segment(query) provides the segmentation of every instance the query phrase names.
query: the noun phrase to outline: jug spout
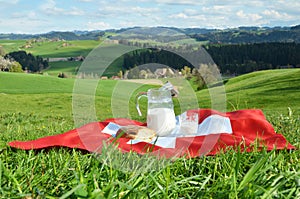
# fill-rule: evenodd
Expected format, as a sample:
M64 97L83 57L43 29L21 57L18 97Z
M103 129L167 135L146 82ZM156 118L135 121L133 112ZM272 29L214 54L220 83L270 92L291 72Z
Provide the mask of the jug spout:
M169 90L171 92L171 96L173 97L177 97L179 95L179 91L168 81L159 89L162 90Z

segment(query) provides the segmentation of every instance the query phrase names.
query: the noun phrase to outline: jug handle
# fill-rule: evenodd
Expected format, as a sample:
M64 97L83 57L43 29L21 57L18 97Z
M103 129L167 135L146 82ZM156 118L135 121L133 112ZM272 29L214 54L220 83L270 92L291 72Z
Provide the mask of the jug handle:
M139 116L142 116L142 114L140 110L139 103L140 98L145 97L147 97L147 92L140 92L136 97L136 108L138 112Z

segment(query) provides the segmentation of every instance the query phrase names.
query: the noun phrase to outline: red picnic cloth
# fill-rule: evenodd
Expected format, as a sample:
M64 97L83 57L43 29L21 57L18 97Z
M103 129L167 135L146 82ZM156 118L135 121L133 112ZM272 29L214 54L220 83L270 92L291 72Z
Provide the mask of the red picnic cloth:
M273 127L266 119L262 111L258 109L249 109L223 113L215 110L207 109L188 110L187 114L198 114L198 124L200 124L208 117L212 115L218 115L224 117L229 118L232 130L232 134L222 133L201 136L187 137L176 137L176 144L174 148L166 148L145 142L141 142L133 144L128 143L129 139L125 138L119 138L117 139L110 135L102 132L105 127L111 122L123 126L135 124L134 125L146 126L146 123L136 121L124 118L119 118L109 119L99 122L92 122L75 129L56 135L43 137L35 140L27 141L13 141L8 143L11 147L25 150L49 148L50 147L63 147L76 148L93 152L101 153L102 148L104 144L108 145L112 143L118 147L121 151L126 152L133 151L139 154L149 153L161 157L163 156L168 158L173 157L195 157L203 155L214 155L224 150L224 152L230 148L237 149L237 147L248 152L258 149L266 148L269 151L275 149L296 149L285 138L283 135L275 132Z

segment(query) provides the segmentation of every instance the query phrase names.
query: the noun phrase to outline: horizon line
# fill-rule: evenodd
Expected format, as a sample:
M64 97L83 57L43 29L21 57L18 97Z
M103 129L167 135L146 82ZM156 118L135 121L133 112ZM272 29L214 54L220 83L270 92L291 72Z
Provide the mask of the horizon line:
M116 31L124 29L143 28L174 28L183 30L186 29L194 29L213 30L227 30L241 28L290 28L298 26L300 26L300 24L296 24L298 25L293 25L279 26L281 25L275 26L242 26L244 25L233 27L221 28L197 27L186 27L166 26L133 26L116 28L112 28L101 30L102 29L86 30L80 30L76 29L72 30L52 30L47 32L39 33L18 33L10 32L8 33L0 32L1 35L6 34L25 35L40 35L47 34L55 32L97 32L101 32Z

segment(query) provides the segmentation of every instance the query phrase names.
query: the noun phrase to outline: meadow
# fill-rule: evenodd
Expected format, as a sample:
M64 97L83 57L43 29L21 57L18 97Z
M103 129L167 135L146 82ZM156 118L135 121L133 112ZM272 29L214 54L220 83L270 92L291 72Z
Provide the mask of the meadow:
M73 115L72 98L75 79L63 79L51 76L28 74L1 73L0 80L0 198L7 198L300 198L300 150L288 151L254 151L250 153L230 151L213 156L206 156L190 159L180 158L160 169L146 172L141 172L137 169L127 172L115 168L114 165L104 164L105 154L101 156L74 149L60 148L53 148L35 151L24 151L11 148L7 146L7 142L14 140L30 140L49 135L53 135L65 132L75 127ZM289 69L287 70L273 70L256 72L230 79L225 85L227 106L227 111L249 108L259 108L263 110L267 118L273 125L276 131L283 134L291 144L300 148L300 118L299 109L300 93L300 69ZM120 116L127 117L145 122L145 117L139 117L134 108L134 96L137 92L144 91L153 86L114 80L86 80L87 84L96 85L95 94L95 103L97 120L101 121L115 116L111 108L113 103L117 104L121 103L122 95L119 101L112 101L116 89L128 88L132 97L128 100L129 114ZM208 90L196 91L200 108L211 108L210 97ZM145 110L145 101L141 108ZM144 159L145 163L150 160ZM116 155L122 156L120 152Z
M35 56L40 56L44 58L65 58L81 56L85 57L95 48L100 45L102 41L90 40L77 40L71 41L55 40L51 40L45 39L37 40L31 39L33 40L0 40L0 46L4 49L5 53L22 50L32 54ZM60 73L64 73L70 77L75 75L76 71L75 70L81 65L82 61L57 61L55 62L50 62L49 67L43 71L49 74L49 75L56 76Z
M0 43L6 53L16 51L23 50L36 56L38 55L45 58L60 57L85 56L87 56L90 51L99 45L102 41L90 40L77 40L71 41L53 40L49 40L45 39L40 41L30 40L0 40Z
M74 77L76 73L76 69L80 67L82 63L81 61L58 61L54 62L50 62L49 65L50 67L43 71L45 73L52 76L58 76L58 74L63 73L67 75L69 77Z

